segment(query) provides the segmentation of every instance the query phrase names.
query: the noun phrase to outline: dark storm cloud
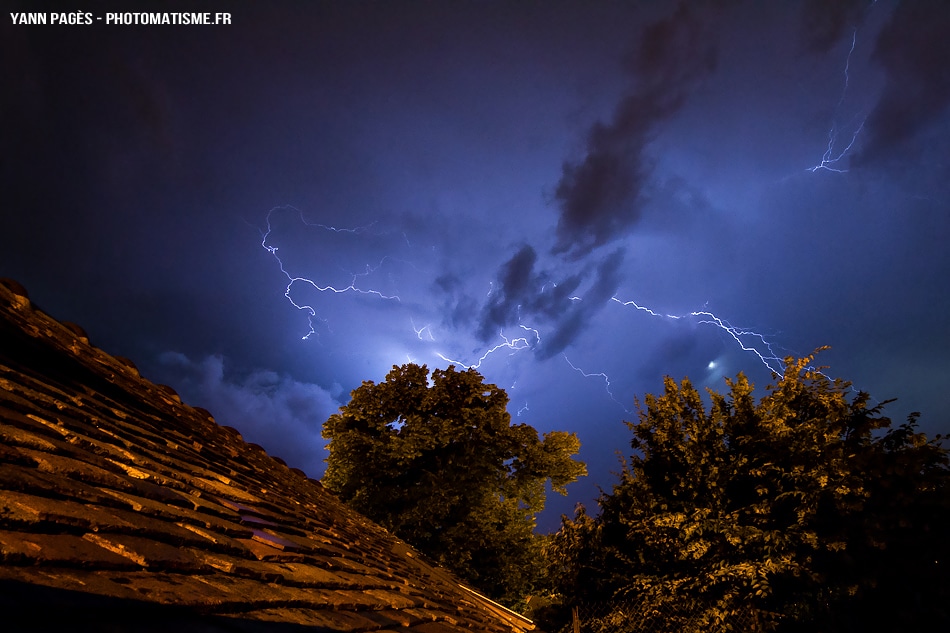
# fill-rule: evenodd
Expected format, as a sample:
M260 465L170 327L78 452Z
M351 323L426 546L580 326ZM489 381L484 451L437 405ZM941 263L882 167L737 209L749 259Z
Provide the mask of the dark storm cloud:
M484 308L478 335L485 342L507 326L519 325L521 305L533 303L544 283L533 271L538 256L530 245L525 245L500 267L497 281L493 282L489 300Z
M585 292L582 300L571 302L569 308L561 315L553 333L545 337L538 352L538 357L543 360L560 353L580 334L591 320L614 296L621 283L620 269L624 255L623 250L617 250L609 255L597 266L593 286Z
M436 278L433 283L433 288L441 300L441 307L440 312L444 317L443 322L455 329L464 329L470 326L478 309L476 300L465 292L465 285L459 276L448 273L444 273Z
M802 38L806 49L813 53L826 53L845 35L850 36L853 29L858 27L866 15L866 9L873 3L868 0L807 0L802 4L801 19Z
M950 57L950 5L940 2L903 2L897 6L891 19L879 35L872 58L885 70L886 82L881 97L865 124L866 136L863 149L857 160L863 162L885 159L898 146L938 119L946 110L950 100L950 73L947 68Z
M621 282L619 270L623 260L623 251L619 250L606 257L597 265L557 282L553 281L551 273L536 271L537 253L531 246L525 245L501 267L489 299L482 311L479 337L486 342L508 328L524 325L530 328L545 323L545 333L539 344L538 357L543 360L559 353L571 344L597 312L613 297ZM591 285L583 291L583 298L575 296L576 290L591 276Z
M570 298L581 283L584 274L578 274L557 282L546 272L536 271L537 253L531 245L524 245L506 262L500 267L496 281L492 285L492 290L482 312L478 335L483 342L495 337L507 327L515 327L538 318L555 319L570 305Z
M668 319L610 301L615 295L661 314L684 314L707 305L725 319L764 328L775 348L803 353L828 342L833 372L880 398L898 397L903 413L922 409L928 430L941 431L927 412L947 410L949 293L948 206L950 115L946 103L946 1L799 0L793 3L710 0L671 2L567 2L359 3L238 2L230 28L51 29L0 24L0 110L8 124L1 136L0 274L15 277L54 317L80 323L103 350L132 358L143 371L312 476L323 471L320 425L363 379L380 380L394 363L477 364L487 380L508 388L512 403L533 426L580 432L591 473L591 494L572 492L564 509L597 496L592 484L610 485L614 449L628 445L622 411L636 395L662 389L662 375L693 378L696 385L744 370L763 387L770 373L726 332L695 318ZM288 279L258 233L269 210L286 204L305 212L274 212L270 238L290 273L328 284L378 290L401 301L294 285L294 296L315 306L317 335L304 340L308 317L283 296ZM847 173L803 170L821 160L830 125L836 154L863 120ZM492 354L501 333L527 343ZM155 350L179 350L161 367Z
M524 302L533 300L533 294L529 286L534 276L533 269L538 256L532 247L525 245L503 265L499 271L497 283L499 287L496 289L493 283L489 301L484 308L478 335L481 340L485 341L494 336L507 325L518 325L520 307ZM538 280L533 282L537 286Z
M570 297L581 283L582 275L575 275L560 281L554 281L548 273L534 270L538 260L538 253L526 243L498 270L498 277L492 284L492 290L483 309L478 335L482 341L488 341L507 327L513 327L541 316L549 319L556 318L570 302Z
M696 5L684 3L668 18L648 26L638 39L638 44L625 61L625 67L634 79L635 89L618 104L611 123L596 123L588 134L585 158L577 162L565 162L554 196L560 208L554 253L580 257L623 234L640 219L644 202L644 189L653 168L644 150L655 134L657 126L674 115L681 107L690 88L700 78L715 69L716 59L710 16L698 14Z

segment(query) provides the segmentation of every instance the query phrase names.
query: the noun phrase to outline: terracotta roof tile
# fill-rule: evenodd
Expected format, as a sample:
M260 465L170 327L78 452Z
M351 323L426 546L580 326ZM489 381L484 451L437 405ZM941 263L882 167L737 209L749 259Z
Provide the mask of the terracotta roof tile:
M69 567L92 567L100 569L137 569L140 567L126 557L117 555L93 542L89 542L85 537L66 534L53 534L0 531L0 559L4 564L17 565L61 565Z
M105 549L131 560L144 568L192 572L200 572L209 571L209 567L190 548L174 546L162 541L147 537L124 534L96 533L86 533L83 537Z
M450 631L520 632L533 628L530 622L458 584L450 573L427 564L410 548L378 526L347 508L315 481L244 440L236 430L218 425L209 412L184 405L171 389L145 381L131 363L93 348L80 327L58 322L33 307L18 284L0 280L0 584L0 603L6 611L31 608L32 630L61 630L85 621L108 623L110 630L283 631L295 624L317 631L446 633Z
M36 495L62 498L77 499L105 506L121 506L119 502L99 489L74 480L40 472L38 469L13 463L2 463L0 467L0 489L27 491Z

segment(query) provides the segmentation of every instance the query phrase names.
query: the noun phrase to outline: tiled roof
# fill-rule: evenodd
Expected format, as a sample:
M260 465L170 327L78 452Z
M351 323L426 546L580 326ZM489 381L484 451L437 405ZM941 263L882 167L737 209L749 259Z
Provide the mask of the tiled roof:
M57 321L33 306L21 286L5 279L0 282L0 608L0 629L20 621L24 630L71 630L290 631L306 624L308 630L355 631L395 630L416 633L467 631L507 632L531 629L532 623L461 586L449 573L426 562L396 537L345 506L314 480L244 440L236 430L218 425L208 412L185 405L171 389L144 380L131 363L92 346L80 327Z

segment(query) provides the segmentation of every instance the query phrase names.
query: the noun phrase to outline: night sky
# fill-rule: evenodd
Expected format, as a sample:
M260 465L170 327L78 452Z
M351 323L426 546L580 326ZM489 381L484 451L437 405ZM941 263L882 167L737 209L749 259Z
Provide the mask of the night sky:
M381 381L394 363L472 366L508 392L513 420L579 434L591 475L573 486L569 498L552 497L541 526L555 528L558 516L612 484L618 451L627 452L635 397L660 390L664 374L720 389L740 370L763 388L783 358L831 345L818 362L879 400L899 398L885 410L898 422L915 410L928 433L949 431L950 321L950 4L937 1L675 2L160 2L162 11L229 11L231 26L13 25L9 11L88 11L99 16L129 3L4 3L0 99L0 274L22 282L41 309L86 328L94 345L134 360L146 377L173 386L184 398L315 477L324 471L321 425L363 380Z

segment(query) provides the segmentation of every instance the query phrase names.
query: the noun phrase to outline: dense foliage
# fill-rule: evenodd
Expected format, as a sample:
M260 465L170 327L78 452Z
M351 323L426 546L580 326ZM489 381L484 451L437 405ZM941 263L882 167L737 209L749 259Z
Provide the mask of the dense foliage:
M326 422L322 435L330 441L324 484L357 510L375 520L476 587L505 602L514 603L532 588L539 566L539 544L534 534L535 516L545 505L546 485L565 495L565 486L587 472L584 464L572 458L581 446L575 434L552 432L539 439L537 431L527 424L511 424L505 390L486 383L476 370L458 371L452 366L429 373L426 366L408 364L394 368L379 385L368 381L352 392L352 400Z
M647 631L728 631L735 622L753 622L755 629L789 631L905 631L948 630L950 597L950 474L947 450L915 430L916 414L896 428L881 412L884 402L873 407L867 394L853 392L848 384L809 368L812 358L799 360L787 359L787 371L756 405L749 382L740 373L725 396L710 391L710 411L687 379L678 384L667 377L663 396L646 396L637 423L629 423L633 451L611 492L601 494L599 516L591 518L581 506L573 521L566 518L549 551L550 579L561 601L561 618L575 605L598 605L608 612L638 604L638 614L624 617Z

